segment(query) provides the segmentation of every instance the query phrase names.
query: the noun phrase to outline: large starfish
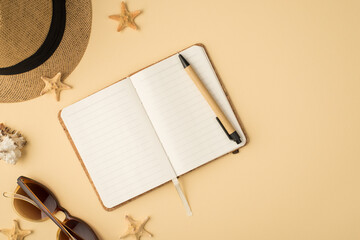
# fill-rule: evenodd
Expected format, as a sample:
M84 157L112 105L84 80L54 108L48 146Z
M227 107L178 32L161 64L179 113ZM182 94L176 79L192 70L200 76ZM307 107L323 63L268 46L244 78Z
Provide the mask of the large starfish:
M147 233L151 238L153 235L145 229L145 225L148 221L151 218L147 217L144 221L136 221L130 216L126 215L125 218L128 222L128 228L126 232L119 238L121 239L125 238L131 235L134 235L136 238L136 240L140 240L140 239L144 233Z
M41 92L40 95L42 95L46 93L54 90L56 95L56 100L59 101L60 99L60 93L62 90L66 90L71 88L71 87L61 82L61 73L59 72L52 78L45 77L41 77L45 84L45 86Z
M29 235L33 231L29 230L22 230L20 229L18 221L14 220L13 219L14 223L14 228L12 229L0 229L0 232L4 234L8 237L9 240L23 240L25 236Z
M138 29L138 28L135 23L134 19L141 13L141 10L138 10L133 12L129 12L126 7L125 2L121 2L121 11L120 15L110 15L109 18L115 20L119 22L119 24L117 30L119 32L128 26L136 30Z

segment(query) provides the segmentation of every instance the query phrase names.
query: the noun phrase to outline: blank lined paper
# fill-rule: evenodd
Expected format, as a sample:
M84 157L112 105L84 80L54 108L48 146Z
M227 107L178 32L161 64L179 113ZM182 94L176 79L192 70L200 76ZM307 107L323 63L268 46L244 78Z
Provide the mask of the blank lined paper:
M172 179L175 175L159 140L147 116L130 80L125 79L86 98L62 110L61 116L82 159L87 169L105 207L111 208L134 197L160 185Z
M239 145L232 141L230 141L216 120L216 116L204 98L184 70L182 65L177 55L168 58L131 76L131 80L134 86L162 144L177 174L181 175L197 167L237 148L245 144L245 137L238 123L224 92L203 48L199 46L193 46L180 53L187 59L202 81L240 135L243 142Z

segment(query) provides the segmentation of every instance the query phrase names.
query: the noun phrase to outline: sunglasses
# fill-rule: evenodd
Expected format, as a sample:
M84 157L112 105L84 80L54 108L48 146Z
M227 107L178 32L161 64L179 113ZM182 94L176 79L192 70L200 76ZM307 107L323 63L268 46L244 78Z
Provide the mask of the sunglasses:
M21 175L17 180L18 186L15 191L15 193L2 193L6 197L14 199L14 207L18 214L27 219L35 221L42 221L50 218L59 228L57 235L57 240L99 240L99 239L89 225L80 219L72 216L68 212L68 211L60 206L57 200L51 191L43 185L36 181ZM53 215L57 212L63 212L65 215L65 220L61 221Z

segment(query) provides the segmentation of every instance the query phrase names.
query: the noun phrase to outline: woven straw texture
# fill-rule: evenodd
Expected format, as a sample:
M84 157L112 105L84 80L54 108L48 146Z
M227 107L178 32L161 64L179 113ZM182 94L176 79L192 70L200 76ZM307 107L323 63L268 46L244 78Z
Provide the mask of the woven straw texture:
M0 75L0 102L4 103L25 101L40 96L41 91L45 85L40 76L53 77L56 73L61 72L63 80L73 71L81 59L86 49L89 39L91 27L91 21L92 17L90 0L66 0L66 25L64 35L60 44L52 56L44 63L38 67L30 71L21 74L11 75ZM47 35L51 21L52 13L52 0L0 0L0 67L6 67L11 66L25 59L35 53L42 44Z

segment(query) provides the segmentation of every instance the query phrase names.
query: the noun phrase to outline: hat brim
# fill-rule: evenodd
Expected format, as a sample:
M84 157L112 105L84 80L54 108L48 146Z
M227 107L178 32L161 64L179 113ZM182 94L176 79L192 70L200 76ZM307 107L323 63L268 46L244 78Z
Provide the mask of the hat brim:
M40 96L41 91L45 85L41 78L42 76L49 77L53 77L56 73L61 72L62 74L62 79L64 79L73 71L80 61L84 54L90 37L92 16L91 4L91 0L66 0L66 25L64 34L60 44L52 56L48 60L38 67L22 74L12 75L0 75L0 102L6 103L26 101Z

